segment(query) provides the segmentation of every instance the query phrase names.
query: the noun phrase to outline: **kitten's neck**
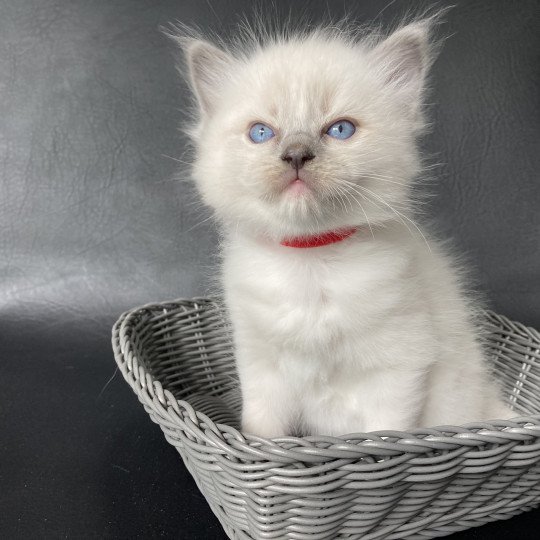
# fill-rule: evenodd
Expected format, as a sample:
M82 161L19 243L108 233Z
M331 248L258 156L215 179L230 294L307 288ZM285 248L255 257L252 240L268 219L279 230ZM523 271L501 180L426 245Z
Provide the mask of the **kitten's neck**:
M294 248L314 248L336 243L342 241L356 233L359 227L350 227L322 232L315 235L296 236L283 239L280 243L283 246Z
M264 232L242 227L228 228L222 229L222 246L258 246L273 249L280 248L291 254L297 253L314 254L320 253L318 249L292 249L295 248L313 248L326 246L330 248L350 245L359 243L367 247L372 246L373 240L380 248L381 244L391 244L394 251L398 251L402 248L407 251L413 244L418 243L427 247L420 229L416 235L402 223L392 221L388 221L382 224L378 224L351 226L341 226L314 234L287 234L275 236Z

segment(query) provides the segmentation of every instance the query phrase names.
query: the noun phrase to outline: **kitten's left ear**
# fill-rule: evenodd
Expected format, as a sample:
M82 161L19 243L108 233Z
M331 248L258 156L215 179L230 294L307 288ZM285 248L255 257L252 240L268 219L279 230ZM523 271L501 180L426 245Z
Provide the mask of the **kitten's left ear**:
M430 42L431 20L425 20L412 23L399 29L377 45L370 53L371 58L384 80L385 84L389 85L411 105L416 109L420 106L422 91L424 87L425 78L432 61L432 49Z
M204 114L211 114L214 109L215 103L219 96L222 87L227 78L230 73L234 60L229 54L210 43L206 41L197 39L191 39L184 42L183 46L186 57L191 83L201 109Z

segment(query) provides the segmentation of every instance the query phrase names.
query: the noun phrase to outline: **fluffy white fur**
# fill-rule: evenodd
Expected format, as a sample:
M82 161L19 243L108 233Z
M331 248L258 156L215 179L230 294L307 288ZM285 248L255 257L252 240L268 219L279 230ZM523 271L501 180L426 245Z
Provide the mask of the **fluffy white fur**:
M223 230L223 287L234 330L236 357L243 398L242 427L246 432L271 438L288 434L338 434L439 425L510 416L488 374L473 307L462 292L461 280L449 257L433 237L426 240L413 221L411 183L422 170L415 139L424 127L421 103L426 74L432 58L428 19L400 27L387 38L325 28L279 37L267 36L227 49L196 38L180 38L185 49L190 80L199 105L198 121L191 132L197 152L192 174L205 202L213 208ZM297 249L279 245L283 238L312 234L358 225L358 233L341 242L317 248ZM297 172L279 157L287 146L299 140L309 145L315 155L298 173L306 188L298 192L289 187ZM349 140L334 140L324 133L329 124L344 117L358 126ZM255 121L271 125L277 136L262 144L253 144L247 133Z

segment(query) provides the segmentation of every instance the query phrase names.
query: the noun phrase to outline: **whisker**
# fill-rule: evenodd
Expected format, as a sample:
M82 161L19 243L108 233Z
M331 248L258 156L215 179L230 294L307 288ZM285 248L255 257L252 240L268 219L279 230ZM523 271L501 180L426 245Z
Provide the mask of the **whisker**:
M362 177L367 179L378 180L402 186L404 187L408 187L407 183L397 181L397 180L392 179L395 177L388 177L383 175L375 174L369 173L371 174L366 174L362 175Z
M336 188L336 186L329 186L327 187L333 206L333 207L335 211L335 206L334 202L336 198L338 200L337 201L341 206L346 213L346 208L345 203L342 196Z
M186 231L186 232L190 232L196 228L200 226L206 222L210 220L215 216L211 215L210 216L201 221L197 223Z
M352 211L353 209L351 201L347 195L346 191L341 187L336 185L335 187L340 196L343 201L343 207L345 212ZM347 210L346 205L347 202L349 205L349 210Z
M161 154L161 156L172 160L183 165L190 166L192 165L192 163L185 161L181 159L170 156L165 154Z
M381 197L371 191L363 186L357 186L357 187L366 191L379 200L385 205L400 218L400 220L407 228L412 236L412 232L410 229L403 221L404 218L406 220L413 225L420 235L425 243L427 247L430 252L432 251L430 246L426 238L416 223L411 219L394 208Z
M364 215L366 219L369 228L373 239L374 239L374 232L368 217L367 213L366 213L364 208L360 201L353 195L349 193L350 196L356 201ZM359 195L363 197L364 196L358 193ZM340 188L343 189L345 188Z
M348 182L351 189L363 197L378 208L381 209L381 208L373 199L362 194L358 189L363 189L370 193L388 207L396 216L399 220L409 231L412 235L412 231L410 229L393 207L390 205L379 196L366 188L362 186L354 184L355 183Z

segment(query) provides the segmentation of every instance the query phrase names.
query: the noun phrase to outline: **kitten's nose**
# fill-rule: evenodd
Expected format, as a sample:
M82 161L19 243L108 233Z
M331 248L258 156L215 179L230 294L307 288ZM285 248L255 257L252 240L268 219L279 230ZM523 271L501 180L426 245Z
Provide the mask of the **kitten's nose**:
M300 169L304 166L305 162L314 159L315 156L312 152L307 145L300 143L293 143L287 147L281 157L282 160L288 162L292 167L298 171Z

